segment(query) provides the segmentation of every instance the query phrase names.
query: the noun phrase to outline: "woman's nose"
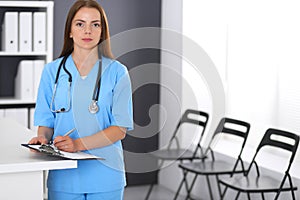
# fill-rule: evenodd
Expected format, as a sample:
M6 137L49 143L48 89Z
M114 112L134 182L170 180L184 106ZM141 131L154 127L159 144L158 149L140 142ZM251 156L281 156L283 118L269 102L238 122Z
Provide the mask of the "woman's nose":
M84 29L85 33L86 34L90 34L91 32L91 26L87 25L89 26L85 26L85 31Z

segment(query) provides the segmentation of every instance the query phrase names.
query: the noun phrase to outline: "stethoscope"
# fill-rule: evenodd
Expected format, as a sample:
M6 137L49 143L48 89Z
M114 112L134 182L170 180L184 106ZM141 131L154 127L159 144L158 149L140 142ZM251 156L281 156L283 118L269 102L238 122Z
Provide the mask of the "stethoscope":
M72 77L71 73L67 70L65 64L68 57L69 56L64 56L64 57L60 63L59 67L57 71L55 81L54 86L50 107L51 112L58 113L62 113L70 111L71 107L71 93ZM56 92L58 81L59 76L62 66L64 70L68 75L69 76L68 80L69 84L68 91L68 103L67 108L61 107L63 108L57 109L58 110L53 109L54 99L55 101ZM99 65L98 70L97 77L93 93L92 100L88 108L89 112L92 114L94 114L98 112L99 108L97 103L98 101L100 91L101 83L102 64L102 60L100 55Z

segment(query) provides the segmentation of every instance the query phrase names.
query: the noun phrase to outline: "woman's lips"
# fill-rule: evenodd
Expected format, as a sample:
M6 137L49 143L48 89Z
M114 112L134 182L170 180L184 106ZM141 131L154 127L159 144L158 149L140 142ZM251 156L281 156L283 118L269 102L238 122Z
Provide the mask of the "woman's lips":
M83 38L82 40L86 42L89 42L93 40L90 38Z

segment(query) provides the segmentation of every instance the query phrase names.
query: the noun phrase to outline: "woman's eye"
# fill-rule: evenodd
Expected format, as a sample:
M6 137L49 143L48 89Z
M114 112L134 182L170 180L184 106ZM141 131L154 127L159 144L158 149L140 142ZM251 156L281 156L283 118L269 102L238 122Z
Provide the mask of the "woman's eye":
M98 23L93 24L94 27L99 28L101 25Z
M76 26L79 27L83 27L84 25L85 24L78 22L80 23L76 23Z

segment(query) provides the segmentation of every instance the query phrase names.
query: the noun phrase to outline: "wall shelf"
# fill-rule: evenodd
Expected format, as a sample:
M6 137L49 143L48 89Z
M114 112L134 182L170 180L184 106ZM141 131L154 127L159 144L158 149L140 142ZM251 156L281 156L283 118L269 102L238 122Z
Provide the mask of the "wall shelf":
M17 76L20 63L24 60L28 60L34 62L40 60L46 63L53 61L53 35L54 5L54 1L0 1L0 26L5 24L5 20L6 12L18 12L18 21L20 21L20 12L28 12L32 13L32 50L26 51L28 52L20 51L20 46L14 51L4 51L8 48L4 46L5 39L4 34L7 27L3 25L0 29L0 106L0 117L7 117L16 118L17 121L21 121L30 128L30 110L35 107L35 100L36 90L39 80L35 78L25 78L25 83L32 84L34 85L32 91L32 98L16 98L15 79ZM34 14L41 14L35 12L43 12L43 16L45 16L45 32L40 32L41 29L34 29L34 21L36 25L44 24L33 20L42 18L38 17L34 18ZM34 35L40 35L33 32L36 30L41 34L44 34L45 40L43 40L45 45L45 50L42 48L34 48L34 44L39 44L34 42ZM19 46L20 35L24 32L21 31L17 31L18 37L17 41ZM34 71L38 69L34 63L30 68ZM24 116L24 109L27 109L27 115ZM39 65L39 69L42 69L43 65ZM18 30L20 27L20 23L18 23ZM35 75L34 77L41 77L40 76ZM40 39L35 41L40 42Z

